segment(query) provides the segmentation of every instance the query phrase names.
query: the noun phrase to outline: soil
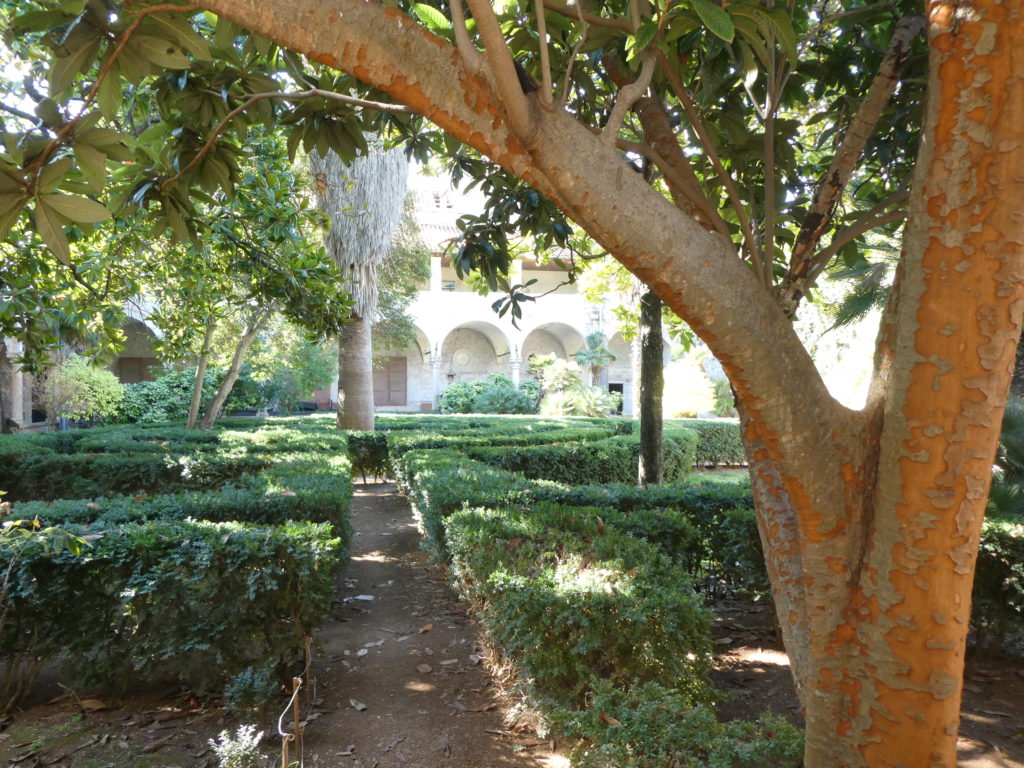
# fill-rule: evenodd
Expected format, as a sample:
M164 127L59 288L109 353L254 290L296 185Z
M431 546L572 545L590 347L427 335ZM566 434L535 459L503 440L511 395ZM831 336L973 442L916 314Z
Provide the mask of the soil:
M353 558L341 581L333 618L320 631L310 667L317 683L298 695L306 733L301 749L305 766L331 768L563 768L568 765L555 742L539 738L526 721L518 722L514 703L489 674L478 629L446 583L444 569L430 564L419 547L419 534L406 501L388 483L360 484L353 499ZM178 689L150 691L119 700L59 688L43 680L22 711L0 724L0 764L25 768L157 768L206 768L217 764L208 740L240 723L216 702L203 702ZM767 710L801 722L785 654L776 642L769 609L762 605L725 600L715 603L716 682L728 695L720 710L723 718L751 718ZM1024 667L1019 660L969 657L961 728L960 765L969 768L1024 768ZM269 734L262 747L272 764L281 765L281 746L275 714L263 724ZM290 757L295 760L298 745L291 744ZM290 715L283 724L292 732Z

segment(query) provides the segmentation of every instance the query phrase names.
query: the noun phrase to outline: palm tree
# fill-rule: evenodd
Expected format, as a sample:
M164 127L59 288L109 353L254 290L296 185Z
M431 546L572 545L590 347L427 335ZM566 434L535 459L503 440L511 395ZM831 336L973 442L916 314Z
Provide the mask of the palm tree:
M310 157L320 208L331 218L325 241L325 248L346 277L345 286L354 302L350 321L346 323L339 339L339 373L338 428L343 429L374 429L373 368L371 326L378 295L377 269L388 253L392 235L401 217L409 162L401 149L385 150L372 146L370 151L347 166L333 151L325 155L313 152Z
M587 335L584 348L576 352L575 356L577 361L580 365L589 367L591 374L591 385L600 386L601 373L608 364L618 357L607 347L607 339L601 331L595 331Z

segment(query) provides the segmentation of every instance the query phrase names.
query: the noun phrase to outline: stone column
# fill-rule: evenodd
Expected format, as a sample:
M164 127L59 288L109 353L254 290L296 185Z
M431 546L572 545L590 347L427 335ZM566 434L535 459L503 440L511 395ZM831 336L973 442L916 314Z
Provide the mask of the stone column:
M509 274L509 280L511 284L522 284L523 280L523 259L514 259L512 262Z
M430 293L440 292L442 289L442 256L431 256L430 261Z
M520 384L522 361L520 358L510 358L509 362L511 371L511 378L514 385L518 388Z
M432 401L434 409L438 409L440 405L442 374L442 365L443 361L438 349L430 359L432 370Z

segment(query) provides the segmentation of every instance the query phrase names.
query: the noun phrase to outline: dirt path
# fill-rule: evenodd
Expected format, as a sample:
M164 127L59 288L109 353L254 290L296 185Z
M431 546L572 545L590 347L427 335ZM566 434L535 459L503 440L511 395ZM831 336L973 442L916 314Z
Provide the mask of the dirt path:
M321 662L318 697L322 714L310 724L305 748L307 765L343 768L491 768L565 765L556 757L552 758L549 745L528 732L512 733L504 722L503 703L480 660L476 629L444 580L443 570L427 563L408 504L389 483L359 485L353 500L353 551L341 592L337 619L320 632Z

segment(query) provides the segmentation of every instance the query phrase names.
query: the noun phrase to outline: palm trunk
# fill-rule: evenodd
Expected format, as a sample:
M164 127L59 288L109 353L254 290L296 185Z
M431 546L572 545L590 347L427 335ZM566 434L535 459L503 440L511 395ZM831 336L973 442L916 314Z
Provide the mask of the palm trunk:
M210 346L216 325L216 321L211 318L208 323L201 351L198 357L197 367L186 428L191 429L195 428L201 406L202 392L210 351Z
M640 433L639 484L645 486L663 483L664 475L663 422L663 398L664 384L663 361L663 344L661 315L662 301L649 289L641 296L639 331L640 361L639 393Z
M270 311L265 311L253 319L246 327L234 351L230 365L204 415L200 424L200 429L207 429L212 428L232 389L239 376L246 353L262 328L266 325L272 315Z
M373 369L371 323L368 319L354 315L345 325L339 340L339 386L337 424L339 429L358 430L373 430L375 425L373 387Z

